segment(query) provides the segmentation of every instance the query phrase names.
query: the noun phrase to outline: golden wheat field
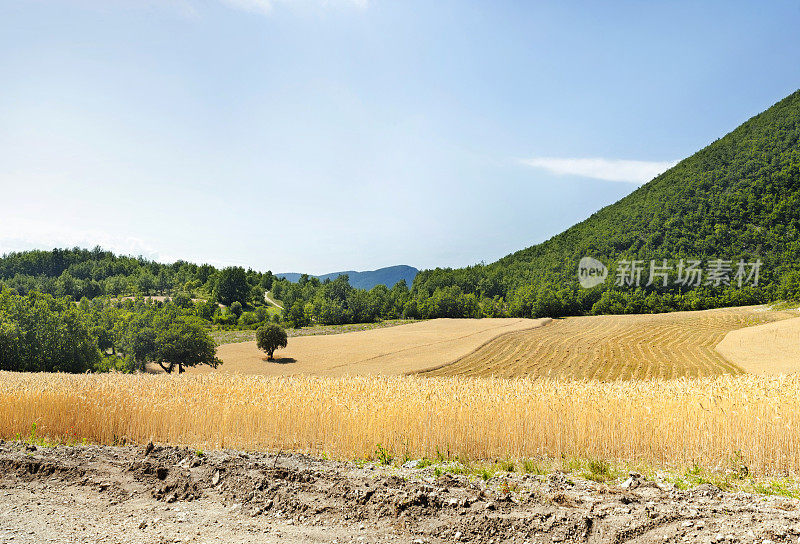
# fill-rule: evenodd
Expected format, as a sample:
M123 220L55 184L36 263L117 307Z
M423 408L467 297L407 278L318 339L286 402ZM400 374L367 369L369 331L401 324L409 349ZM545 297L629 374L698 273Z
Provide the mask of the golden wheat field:
M715 348L731 330L797 317L797 311L774 311L762 306L675 313L576 317L555 320L541 328L511 333L500 337L454 363L423 372L427 376L555 377L573 379L595 379L602 380L692 377L742 373L743 369L725 359Z
M750 468L764 475L800 471L800 378L788 377L727 376L666 381L569 382L538 379L431 378L359 376L334 378L316 377L274 377L222 374L202 376L21 374L0 372L0 438L28 434L35 423L37 435L69 441L84 439L101 443L154 441L202 448L287 449L322 452L339 457L369 457L380 443L399 458L433 457L438 450L464 459L572 457L631 461L681 467L696 462L709 466L724 465L738 451Z
M403 374L434 367L451 362L471 352L493 339L506 333L534 328L547 323L550 319L528 319L499 318L495 319L436 319L392 327L332 335L309 336L289 338L287 347L274 352L276 361L267 361L265 353L257 349L255 341L221 345L216 353L223 363L216 371L206 367L191 369L191 373L230 373L271 375L275 376L300 374L333 376L374 374L389 375Z

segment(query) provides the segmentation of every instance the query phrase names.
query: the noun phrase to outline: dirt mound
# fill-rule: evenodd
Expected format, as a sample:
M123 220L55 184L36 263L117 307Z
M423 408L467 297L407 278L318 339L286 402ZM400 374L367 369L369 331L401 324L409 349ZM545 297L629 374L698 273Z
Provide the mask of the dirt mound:
M559 473L548 476L506 474L485 481L429 469L412 469L320 460L299 454L257 454L229 451L203 453L175 447L109 447L91 446L32 450L19 443L0 443L0 541L27 542L60 541L154 542L326 542L352 540L363 542L621 542L712 541L761 542L765 539L794 542L800 533L798 500L724 493L710 485L686 492L633 475L621 485L599 484Z

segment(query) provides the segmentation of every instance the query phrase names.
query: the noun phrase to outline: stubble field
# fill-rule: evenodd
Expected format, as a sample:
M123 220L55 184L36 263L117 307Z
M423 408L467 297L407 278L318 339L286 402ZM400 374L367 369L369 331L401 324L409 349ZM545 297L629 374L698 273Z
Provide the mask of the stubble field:
M273 375L319 375L330 376L353 375L401 375L447 364L468 354L491 340L508 333L539 327L547 323L548 319L436 319L391 327L332 335L309 336L289 338L288 347L275 352L275 361L267 361L265 353L259 350L254 342L240 342L220 346L217 353L223 364L216 371L206 367L192 368L191 373L227 373Z
M749 373L768 375L776 375L800 372L800 318L794 318L731 331L717 346L717 351L730 361Z
M798 317L797 311L776 311L763 306L753 306L702 311L652 314L574 317L556 320L538 329L515 332L500 337L454 363L423 372L425 376L520 377L545 377L570 379L617 380L713 376L725 374L742 374L744 369L723 357L716 347L731 331ZM752 334L748 339L766 347L760 353L771 360L769 339L757 340Z

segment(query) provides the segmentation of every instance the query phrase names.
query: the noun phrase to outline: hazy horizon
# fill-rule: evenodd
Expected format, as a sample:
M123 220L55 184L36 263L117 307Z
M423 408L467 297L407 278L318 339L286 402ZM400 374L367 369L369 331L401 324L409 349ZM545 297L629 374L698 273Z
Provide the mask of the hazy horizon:
M57 2L0 0L4 16L0 22L0 188L0 252L94 245L163 262L178 260L320 275L345 270L367 271L403 263L420 269L485 263L545 240L627 194L679 160L689 156L797 89L800 78L800 6L790 1L756 5L745 2L589 3L382 2L375 0L172 0L163 2L67 0Z

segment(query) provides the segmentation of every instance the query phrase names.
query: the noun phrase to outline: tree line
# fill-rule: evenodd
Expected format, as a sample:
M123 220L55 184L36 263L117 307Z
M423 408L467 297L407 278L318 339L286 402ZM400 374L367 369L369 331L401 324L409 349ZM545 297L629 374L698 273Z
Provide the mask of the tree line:
M77 304L68 297L56 298L49 294L36 292L20 295L8 288L0 292L0 370L33 372L48 371L78 373L88 371L117 371L126 372L143 371L147 363L159 364L166 372L181 371L186 367L204 364L215 366L221 363L216 357L216 347L202 319L171 302L160 303L142 299L113 301L106 298L84 299Z
M116 297L140 295L146 296L175 294L185 292L192 296L215 300L226 305L238 300L242 303L257 302L266 289L270 288L273 276L269 271L264 273L237 267L218 269L208 264L195 264L180 260L170 264L159 263L142 257L120 256L96 246L93 250L77 248L70 249L36 250L10 253L0 257L0 283L22 295L34 291L51 294L55 297L71 296L74 300L104 296ZM243 277L243 282L231 281L220 277L231 274Z

